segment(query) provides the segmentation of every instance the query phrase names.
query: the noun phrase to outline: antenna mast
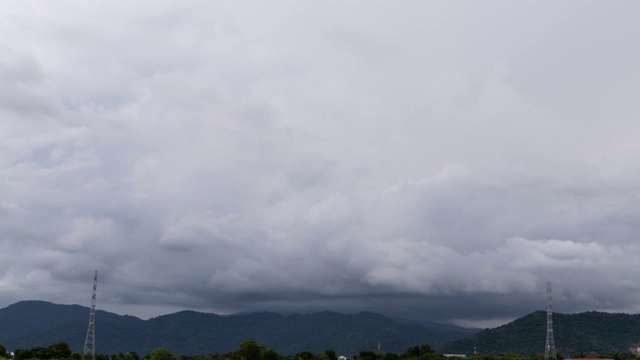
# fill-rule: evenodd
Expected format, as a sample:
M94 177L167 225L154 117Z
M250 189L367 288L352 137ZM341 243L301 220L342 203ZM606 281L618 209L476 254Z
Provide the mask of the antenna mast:
M97 283L98 271L96 270L94 274L92 295L90 312L89 323L86 337L84 345L84 351L83 351L85 355L91 355L94 360L96 359L95 352L95 313L96 303L97 287Z
M550 282L548 282L546 291L547 295L547 333L544 360L556 360L556 352L554 339L553 332L552 309L552 302L551 287Z

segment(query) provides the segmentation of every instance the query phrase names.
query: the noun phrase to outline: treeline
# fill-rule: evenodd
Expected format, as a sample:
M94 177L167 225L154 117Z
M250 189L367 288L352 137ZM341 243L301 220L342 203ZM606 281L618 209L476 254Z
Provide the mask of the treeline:
M318 354L307 351L303 351L290 355L284 355L253 340L246 340L241 342L236 350L224 353L213 353L205 355L177 355L163 347L157 348L150 353L141 356L134 352L119 353L110 355L96 354L96 360L340 360L339 356L332 348ZM15 349L13 357L4 346L0 344L0 359L27 360L92 360L92 357L78 352L72 352L67 343L62 342L46 347L38 347L26 349ZM436 352L427 343L419 346L413 346L400 353L389 352L385 353L368 350L363 350L346 358L352 360L451 360L452 358ZM544 356L540 354L533 354L527 357L515 354L486 354L469 357L474 360L544 360ZM610 353L598 357L616 360L640 360L640 358L630 353ZM579 358L589 357L585 354L578 353L571 357ZM557 359L564 360L562 354L558 352Z
M246 340L241 342L236 350L224 353L213 353L205 355L176 355L166 348L162 347L155 349L151 353L141 356L135 352L120 353L108 355L96 354L96 360L339 360L339 356L332 348L318 354L307 351L303 351L290 355L284 355L253 340ZM77 352L72 352L67 343L61 342L47 347L38 347L27 349L16 349L13 356L13 360L87 360L93 357ZM400 354L391 352L385 353L376 352L369 350L362 350L356 354L348 356L349 359L358 360L444 360L448 358L437 353L427 344L410 347ZM5 347L0 344L0 358L11 358Z

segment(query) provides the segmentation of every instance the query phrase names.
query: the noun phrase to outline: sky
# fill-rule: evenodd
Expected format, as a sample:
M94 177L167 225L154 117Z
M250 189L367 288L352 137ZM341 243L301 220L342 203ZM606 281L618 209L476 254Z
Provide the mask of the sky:
M399 318L445 322L468 326L495 326L546 307L545 284L552 282L554 311L572 313L591 310L640 313L640 92L639 1L411 1L407 0L55 1L8 0L0 2L0 307L31 299L90 306L93 272L99 270L97 309L147 318L186 309L221 314L262 311L310 313L325 310L349 313L372 311Z

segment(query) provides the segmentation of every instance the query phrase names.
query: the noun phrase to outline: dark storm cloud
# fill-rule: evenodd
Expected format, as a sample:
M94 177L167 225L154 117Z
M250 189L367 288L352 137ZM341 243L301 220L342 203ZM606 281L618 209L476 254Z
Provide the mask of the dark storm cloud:
M0 305L27 298L86 304L93 270L100 269L100 307L144 317L186 308L227 313L252 310L299 311L378 311L407 318L425 318L475 325L496 324L544 307L545 282L552 281L558 311L601 310L635 312L638 282L636 233L640 230L637 101L637 49L628 45L639 28L632 16L635 3L443 2L324 2L172 3L154 2L142 10L124 2L83 4L70 2L54 7L36 1L1 4L0 78Z

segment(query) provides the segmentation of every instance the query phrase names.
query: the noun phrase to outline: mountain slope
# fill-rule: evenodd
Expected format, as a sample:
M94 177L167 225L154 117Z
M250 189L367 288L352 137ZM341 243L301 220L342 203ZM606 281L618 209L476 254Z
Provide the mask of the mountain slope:
M596 312L586 312L578 314L561 314L557 313L553 315L554 340L557 349L567 356L582 352L597 352L603 354L610 352L628 352L629 348L640 342L640 315L619 314ZM471 337L451 342L439 347L443 353L459 353L472 354L475 347L479 353L514 353L524 355L544 352L546 337L546 313L542 311L537 311L499 327L484 330Z
M331 348L342 354L352 354L364 349L376 349L379 340L383 351L401 352L410 346L428 343L435 347L466 335L464 328L446 327L447 331L428 329L418 325L400 323L375 313L343 314L324 312L306 315L283 315L266 312L227 316L189 311L183 311L150 319L145 321L131 316L122 316L102 311L96 311L96 352L107 354L130 351L145 354L160 346L166 347L176 354L207 354L213 352L227 352L236 349L240 342L247 339L253 339L284 354L290 354L305 350L319 353ZM22 301L0 310L0 342L10 349L46 346L62 341L67 342L74 351L81 351L88 325L89 309L78 305L60 305L39 301Z
M12 349L40 346L47 346L60 341L67 342L72 349L79 350L83 348L89 317L89 309L78 305L61 305L40 301L22 301L0 310L0 343ZM100 331L108 332L115 325L124 331L141 329L144 324L143 320L130 316L122 316L98 310L95 318L100 319ZM111 343L105 343L106 353Z

